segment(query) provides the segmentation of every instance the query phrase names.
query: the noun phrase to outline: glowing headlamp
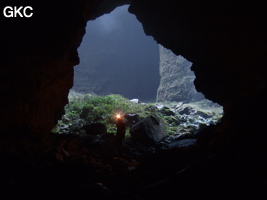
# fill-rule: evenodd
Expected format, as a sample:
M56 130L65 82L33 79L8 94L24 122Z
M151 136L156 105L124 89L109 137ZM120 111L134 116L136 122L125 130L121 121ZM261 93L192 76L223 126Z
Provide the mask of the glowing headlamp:
M119 119L121 119L121 115L120 114L116 114L116 118Z

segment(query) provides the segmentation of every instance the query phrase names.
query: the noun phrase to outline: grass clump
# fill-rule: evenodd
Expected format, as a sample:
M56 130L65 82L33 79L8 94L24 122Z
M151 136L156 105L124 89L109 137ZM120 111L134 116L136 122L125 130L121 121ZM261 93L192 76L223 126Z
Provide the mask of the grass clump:
M197 102L193 102L188 104L174 103L173 104L167 103L162 104L156 103L134 103L118 94L111 94L106 96L102 96L91 94L82 94L71 91L69 95L69 103L65 107L65 113L52 131L56 133L77 133L79 134L83 125L88 125L92 123L101 123L105 125L108 133L116 133L115 118L116 114L124 115L128 113L137 114L140 121L141 120L152 114L157 114L164 122L166 126L166 130L169 135L175 134L180 126L184 127L192 125L198 127L199 124L216 124L220 119L222 115L222 109L216 105L211 105L205 101ZM184 109L188 109L189 114L180 114ZM126 136L129 135L129 129L127 129Z
M109 133L115 133L115 115L119 113L123 115L127 113L134 113L138 114L140 119L145 118L155 110L153 104L146 104L134 103L125 98L121 95L117 94L111 94L106 96L102 96L91 94L83 94L72 92L70 92L69 97L69 103L65 107L65 113L52 132L59 132L61 127L69 127L69 132L73 132L77 131L84 125L99 122L105 124L107 128Z

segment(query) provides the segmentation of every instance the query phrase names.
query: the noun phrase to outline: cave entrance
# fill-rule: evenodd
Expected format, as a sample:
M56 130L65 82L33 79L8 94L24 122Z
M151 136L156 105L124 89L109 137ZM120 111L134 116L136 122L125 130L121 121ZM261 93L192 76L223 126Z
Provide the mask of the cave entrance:
M153 38L145 35L141 24L134 15L128 12L128 4L117 8L113 11L87 23L86 32L81 45L78 50L80 59L80 64L74 68L75 70L73 90L80 93L94 93L98 95L120 94L129 99L139 99L144 102L155 102L157 90L159 84L160 78L158 71L159 67L159 50L158 45Z
M128 136L132 136L129 131L132 126L155 113L162 121L165 127L161 127L157 130L164 132L156 136L157 142L165 138L165 142L171 145L184 145L172 142L182 139L190 140L189 144L196 141L196 136L199 130L206 127L217 123L222 116L222 107L206 99L202 93L197 92L193 83L195 76L191 69L192 63L186 60L184 57L176 55L171 51L156 43L153 38L145 35L141 23L137 21L136 17L127 11L128 6L121 6L111 13L100 17L93 21L88 22L85 35L82 44L78 50L80 59L80 64L75 66L74 85L69 94L69 103L65 108L66 113L62 118L57 127L57 131L61 133L90 134L116 134L115 118L114 117L117 113L126 114L131 114L131 116L127 116ZM89 128L87 127L93 124L97 124L97 126Z

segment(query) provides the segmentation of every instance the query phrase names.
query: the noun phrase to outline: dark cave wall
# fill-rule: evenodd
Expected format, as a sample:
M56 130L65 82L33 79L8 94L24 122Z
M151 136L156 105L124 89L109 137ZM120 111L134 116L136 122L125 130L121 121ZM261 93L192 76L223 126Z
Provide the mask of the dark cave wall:
M149 181L147 196L153 195L158 198L158 192L162 193L163 200L172 191L188 200L194 197L208 199L242 199L265 195L266 181L266 104L266 47L266 22L264 2L259 0L253 1L226 0L221 2L189 0L177 1L165 0L152 1L144 0L134 0L130 10L135 14L142 23L147 34L152 35L157 41L177 54L183 56L194 63L193 68L196 78L195 84L198 91L202 92L206 97L223 105L225 114L220 125L209 129L200 136L198 143L202 148L197 147L204 159L196 160L190 149L184 148L181 153L162 154L161 159L173 162L177 158L185 157L194 160L193 166L187 166L180 171L175 167L174 179L162 188L162 178L153 190L153 185ZM48 160L41 155L48 149L37 150L43 140L43 134L47 135L60 115L67 100L67 95L73 81L73 66L78 63L77 49L83 37L86 20L95 15L100 16L101 12L97 14L96 4L99 0L55 1L49 0L36 2L24 0L25 5L34 5L34 19L4 19L0 13L0 112L1 116L0 125L0 150L2 183L13 189L4 191L9 195L14 195L23 198L28 191L32 199L43 194L49 198L53 198L54 192L68 195L74 191L64 192L71 187L80 188L88 194L88 190L73 179L71 174L78 175L72 170L59 173L67 186L64 190L60 189L60 183L49 173L32 173L38 164ZM84 179L84 168L79 167L77 171L81 171L83 183L88 184ZM46 175L51 182L39 184ZM0 1L1 11L7 1ZM12 1L16 5L22 5L21 1ZM38 195L32 192L39 187L43 189L37 191ZM29 179L29 174L34 174L34 179ZM145 167L149 172L144 175L150 175L151 169ZM98 174L94 166L91 172ZM134 198L131 187L130 198ZM151 165L157 170L159 165ZM73 148L73 154L78 148ZM28 137L27 133L34 134ZM35 138L40 136L39 141Z
M266 50L266 23L264 1L224 1L219 3L212 1L158 1L134 0L129 10L143 23L145 32L153 37L164 46L171 49L178 55L182 55L195 64L192 68L196 76L195 84L198 91L202 92L207 98L224 105L226 114L235 106L235 102L242 104L244 98L248 97L252 99L253 95L261 96L266 94L266 58L264 54ZM34 9L34 17L29 19L21 19L17 18L7 19L1 15L0 51L1 55L1 84L0 89L1 95L1 118L0 123L1 135L14 137L8 133L45 133L49 132L62 112L64 106L67 102L67 95L73 81L73 66L78 63L77 49L82 39L87 19L93 16L99 16L101 11L97 11L96 6L101 1L53 1L24 1L25 5L32 5ZM262 120L261 115L257 116L257 110L250 109L251 114L246 112L247 116L253 115ZM10 1L8 5L21 5L21 1ZM231 122L225 117L223 121L226 127ZM1 1L1 11L7 2ZM236 120L240 110L236 110ZM253 103L259 102L255 97ZM263 111L267 108L262 105Z
M69 90L73 85L73 67L79 63L79 59L77 50L85 33L85 29L87 20L95 18L111 11L118 6L129 3L129 1L89 0L82 0L78 1L72 0L68 1L56 0L58 1L46 0L36 1L30 0L26 0L22 2L17 0L11 0L9 1L0 1L0 7L1 11L0 18L0 56L1 69L0 78L1 83L0 88L1 95L0 104L1 116L0 125L1 129L0 134L4 138L12 138L25 135L34 135L42 137L50 131L62 114L64 106L69 102L67 98ZM4 6L29 6L33 7L33 16L30 18L5 18L2 14Z
M134 0L129 10L142 22L146 33L153 36L156 40L164 46L173 50L177 55L181 55L193 63L192 69L196 76L195 85L198 91L201 92L209 99L224 105L242 96L251 95L257 91L266 87L266 56L264 55L266 51L266 22L264 1L260 0L254 1L213 1L209 0L201 1L175 1L171 0L163 1L155 1L152 6L150 0Z
M206 98L218 103L224 107L224 116L221 122L216 128L211 131L208 129L201 134L198 140L198 144L205 146L216 146L216 151L219 149L221 155L229 156L234 152L243 156L247 166L250 166L255 160L255 154L260 154L258 162L261 162L262 156L267 151L264 144L266 137L264 124L266 123L265 114L267 110L265 101L267 92L266 87L267 73L266 58L265 53L267 50L266 35L267 30L265 29L267 22L265 15L266 8L265 2L261 0L253 1L224 1L218 2L208 0L202 1L174 1L170 0L166 1L155 1L152 7L150 1L146 0L134 0L129 9L131 13L135 14L142 23L146 34L153 36L157 42L170 49L177 55L182 55L187 59L193 63L191 68L194 72L196 76L194 83L198 92L202 92Z
M84 12L90 13L90 9L84 6L82 1L40 1L36 2L27 0L22 3L19 1L1 1L1 15L0 24L1 28L0 43L1 82L0 86L1 96L1 118L0 126L2 135L8 136L11 132L18 135L36 133L48 133L62 113L63 107L67 102L67 97L69 90L72 86L73 78L73 66L78 64L79 60L77 50L83 36L86 23ZM2 14L2 9L7 6L17 5L31 5L33 8L33 16L30 18L4 18Z

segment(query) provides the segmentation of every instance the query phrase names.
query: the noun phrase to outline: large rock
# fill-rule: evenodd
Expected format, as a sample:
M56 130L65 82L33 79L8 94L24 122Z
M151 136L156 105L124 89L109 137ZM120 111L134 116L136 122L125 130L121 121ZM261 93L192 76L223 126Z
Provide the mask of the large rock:
M140 121L139 116L138 114L132 113L126 113L124 116L124 117L126 121L127 126L131 127L131 126L135 124L139 121Z
M157 91L157 101L168 101L187 102L199 100L204 99L204 95L196 91L193 81L194 81L195 77L194 73L190 70L192 63L188 61L184 58L180 56L175 55L172 51L167 49L160 45L160 74L161 78L159 87Z
M149 144L161 141L165 136L167 136L166 132L166 128L164 123L163 120L156 115L154 114L152 114L131 127L130 132L131 135L133 139L137 141L142 143Z

